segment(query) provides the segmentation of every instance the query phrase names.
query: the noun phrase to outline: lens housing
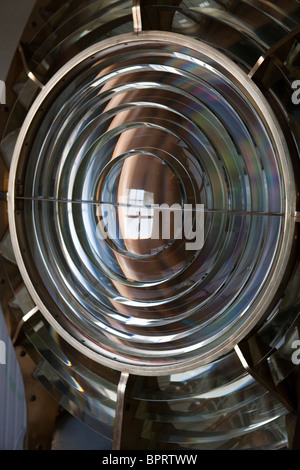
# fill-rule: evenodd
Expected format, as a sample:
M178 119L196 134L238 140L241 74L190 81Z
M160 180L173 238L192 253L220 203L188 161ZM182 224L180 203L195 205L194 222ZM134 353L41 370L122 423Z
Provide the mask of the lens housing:
M8 198L10 232L18 267L34 303L59 335L90 359L117 370L139 375L162 375L189 370L209 363L226 354L264 318L273 306L291 255L294 234L295 192L293 172L284 138L273 112L260 91L242 70L221 53L203 43L177 34L162 32L143 32L138 35L126 34L95 44L76 56L56 73L39 94L26 117L18 138L11 165ZM204 246L198 250L186 251L186 239L151 240L149 236L129 239L101 240L95 235L100 212L105 204L116 209L119 226L128 222L119 204L132 194L135 202L124 204L139 209L140 202L191 205L194 218L197 204L204 204ZM159 186L154 179L154 173L158 175Z

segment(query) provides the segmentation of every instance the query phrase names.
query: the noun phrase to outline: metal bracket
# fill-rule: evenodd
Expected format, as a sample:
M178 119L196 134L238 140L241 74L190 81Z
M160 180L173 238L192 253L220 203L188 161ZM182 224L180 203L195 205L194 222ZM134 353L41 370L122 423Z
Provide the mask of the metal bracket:
M263 357L259 361L257 357L263 355L260 346L256 340L248 342L246 339L234 347L235 351L243 367L253 378L282 403L291 414L297 416L298 412L298 403L296 386L294 386L293 380L284 380L278 384L274 383L271 372L268 365L268 359Z
M117 390L117 402L115 420L114 434L113 445L113 450L120 450L121 446L122 433L123 421L123 416L125 396L126 388L129 376L129 373L121 373L121 374Z
M299 450L300 446L300 411L299 407L300 385L300 377L298 368L287 377L278 383L274 382L268 363L268 357L270 357L270 351L268 356L264 356L264 345L260 343L259 339L254 336L248 340L244 340L234 348L237 355L244 369L287 409L288 413L286 416L286 424L289 450Z
M292 48L292 47L296 40L300 40L300 27L297 27L290 32L285 38L279 41L271 47L261 56L248 74L249 78L256 82L259 82L269 87L273 80L276 80L276 76L274 79L274 73L272 73L272 70L277 67L280 62L280 67L283 67L286 59Z
M34 308L24 315L20 321L16 330L14 336L12 340L12 344L14 345L16 344L21 331L25 322L36 313L40 310L39 309L38 307L34 307Z
M44 86L29 68L24 48L20 43L18 46L18 50L20 54L23 66L27 76L31 80L41 89L45 88L44 87Z

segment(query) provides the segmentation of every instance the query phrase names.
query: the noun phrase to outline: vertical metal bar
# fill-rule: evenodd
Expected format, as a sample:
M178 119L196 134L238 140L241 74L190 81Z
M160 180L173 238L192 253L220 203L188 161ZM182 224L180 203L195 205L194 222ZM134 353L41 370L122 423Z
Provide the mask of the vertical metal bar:
M117 392L117 401L114 432L113 446L113 450L120 450L122 431L123 420L124 404L125 393L129 375L128 373L123 373L122 371L118 385Z
M132 3L132 14L133 20L134 32L137 33L142 32L142 18L141 13L140 0L133 0Z

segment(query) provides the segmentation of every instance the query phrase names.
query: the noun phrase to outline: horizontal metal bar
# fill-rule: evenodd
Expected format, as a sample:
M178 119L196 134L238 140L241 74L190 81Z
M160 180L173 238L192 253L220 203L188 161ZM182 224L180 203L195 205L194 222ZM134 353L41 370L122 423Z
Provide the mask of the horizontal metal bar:
M115 203L103 201L76 200L70 199L47 198L41 197L36 197L16 196L14 200L22 200L36 202L45 202L73 204L103 205L115 207L124 207L149 208L155 208L155 204L145 204L123 203ZM203 208L203 213L215 213L235 215L241 215L243 216L248 215L271 216L276 216L283 217L287 214L280 212L272 212L250 211L227 210L225 209L213 209ZM160 207L157 205L161 210L171 211L179 210L183 210L188 211L197 212L197 208L190 208L183 206L179 207Z

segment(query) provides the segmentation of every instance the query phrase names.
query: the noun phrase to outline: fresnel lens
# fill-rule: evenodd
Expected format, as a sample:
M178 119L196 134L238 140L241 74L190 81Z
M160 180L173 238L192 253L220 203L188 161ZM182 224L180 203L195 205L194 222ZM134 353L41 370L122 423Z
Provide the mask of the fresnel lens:
M155 449L168 444L174 448L278 448L287 446L285 418L291 411L260 379L258 368L265 365L275 388L295 371L289 340L296 339L297 295L290 295L292 285L297 283L298 250L295 241L297 224L296 131L283 125L287 113L297 129L295 106L285 98L292 84L279 60L273 59L283 42L298 28L299 8L287 12L287 7L248 1L167 2L163 5L124 1L88 1L83 5L74 0L57 10L32 41L31 68L35 81L29 78L20 92L15 109L26 99L30 102L20 128L13 129L12 117L2 138L2 151L7 156L14 138L14 150L9 157L8 216L13 263L22 277L22 297L18 311L28 338L40 354L36 377L58 395L63 406L112 441L122 415L118 409L120 394L119 379L129 378L125 400L136 405L140 444L129 444L124 436L118 444L122 449L137 445ZM50 25L54 32L45 40L46 27ZM285 67L293 65L290 52ZM27 322L22 317L33 311Z

